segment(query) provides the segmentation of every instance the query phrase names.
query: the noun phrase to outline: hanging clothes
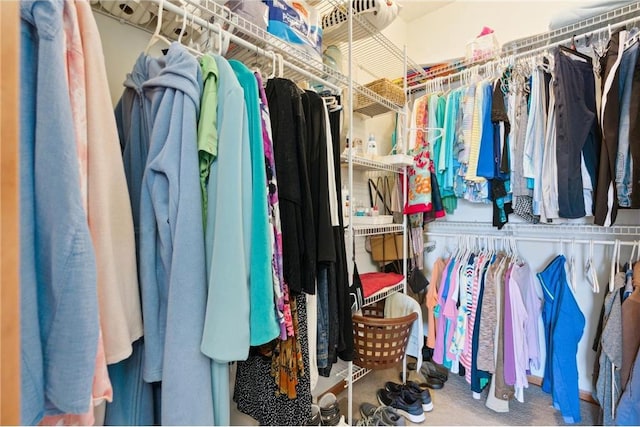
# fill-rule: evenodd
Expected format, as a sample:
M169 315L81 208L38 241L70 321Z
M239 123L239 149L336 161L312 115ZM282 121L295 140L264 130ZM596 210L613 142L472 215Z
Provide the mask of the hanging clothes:
M162 424L209 424L213 422L213 405L211 394L210 360L199 351L205 325L205 314L207 297L205 249L203 239L202 214L197 147L197 118L200 110L201 72L197 60L180 44L172 43L165 57L155 60L160 71L143 83L142 88L151 105L149 118L150 128L149 149L140 192L140 234L139 259L143 313L145 321L145 344L144 379L148 382L162 381Z
M64 55L63 1L36 1L20 3L21 30L20 137L20 260L21 400L20 418L22 424L36 424L46 415L64 413L85 414L90 408L99 332L96 259L80 191L80 175L71 104L66 79Z
M309 176L305 154L306 152L305 119L299 89L290 81L283 79L272 79L268 81L266 91L272 119L272 133L277 167L281 178L279 190L281 218L283 233L284 277L291 291L298 292L315 293L315 269L316 249L314 219L309 187Z
M615 275L613 291L606 295L603 309L602 326L598 349L598 369L596 385L596 398L600 405L602 410L601 414L604 425L613 425L615 417L615 407L622 391L622 386L620 374L620 368L622 364L622 318L620 289L624 287L624 273L620 272Z
M271 272L271 260L273 255L270 237L267 196L268 192L266 172L264 146L262 135L261 116L257 84L254 74L243 64L235 59L228 61L234 71L243 90L247 114L251 153L252 213L251 235L250 276L250 327L251 345L255 346L264 344L276 338L280 334L274 304L274 291L273 276ZM218 106L225 109L225 105ZM226 159L219 159L222 163Z
M142 181L149 150L151 103L150 98L144 96L143 85L151 76L157 75L160 70L160 63L147 55L141 54L123 83L125 89L115 108L115 116L120 142L135 232L136 253L138 262L138 271L140 271L140 212ZM119 396L115 401L107 405L105 413L105 425L148 425L161 423L159 389L160 383L151 384L143 379L143 366L145 357L145 341L143 337L133 344L132 354L128 358L108 367L109 373L115 396Z
M620 105L618 101L620 89L618 68L623 55L623 49L627 36L627 30L622 30L614 33L610 38L606 54L602 57L600 62L603 87L600 122L603 136L598 173L598 178L595 196L595 224L609 226L615 222L617 215L618 204L617 189L615 185L615 161L617 153L616 147L619 134Z
M623 301L622 308L622 343L623 347L621 373L620 371L622 389L624 390L629 379L638 348L640 347L640 333L638 333L637 327L640 323L640 262L636 262L633 268L633 278L635 285L634 290L630 296Z
M565 268L565 259L564 255L558 255L542 272L537 274L543 288L545 300L542 313L545 330L546 354L546 359L542 390L552 394L553 405L561 411L564 421L568 423L576 423L581 421L576 357L578 344L582 336L585 324L585 319L567 283Z

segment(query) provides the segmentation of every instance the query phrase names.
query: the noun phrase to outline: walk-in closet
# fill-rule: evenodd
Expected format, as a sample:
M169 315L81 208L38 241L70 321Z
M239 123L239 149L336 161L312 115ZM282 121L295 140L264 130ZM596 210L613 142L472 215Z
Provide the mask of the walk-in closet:
M628 0L548 1L376 0L0 0L0 138L0 425L639 425L640 414L640 2Z

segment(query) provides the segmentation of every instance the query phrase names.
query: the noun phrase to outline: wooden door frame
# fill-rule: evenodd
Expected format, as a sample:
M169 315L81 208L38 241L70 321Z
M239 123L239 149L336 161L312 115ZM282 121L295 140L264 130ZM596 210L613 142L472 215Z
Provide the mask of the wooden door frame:
M20 425L20 354L19 247L19 97L19 1L0 1L0 88L0 425Z

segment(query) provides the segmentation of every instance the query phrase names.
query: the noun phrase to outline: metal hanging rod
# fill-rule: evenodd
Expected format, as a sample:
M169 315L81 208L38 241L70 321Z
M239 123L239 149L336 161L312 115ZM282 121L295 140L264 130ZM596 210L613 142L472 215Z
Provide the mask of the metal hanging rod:
M428 237L442 237L459 238L462 236L469 236L473 238L487 239L495 241L506 240L512 239L516 241L549 243L572 244L585 244L583 245L596 244L606 246L613 246L616 241L608 240L596 240L567 238L548 238L538 237L520 236L506 235L502 236L498 235L467 235L455 233L433 232L426 233ZM634 244L638 244L638 240L628 240L622 241L620 240L618 244L625 246L633 246Z
M558 224L554 225L546 224L507 223L501 231L493 227L491 223L483 222L447 221L437 221L429 224L426 233L428 235L444 232L448 234L460 235L473 234L479 232L486 234L491 233L497 236L522 236L526 234L538 236L542 233L549 233L556 236L561 235L583 236L585 235L618 237L625 236L640 238L640 226L624 225L618 225L610 227L605 227L587 224Z

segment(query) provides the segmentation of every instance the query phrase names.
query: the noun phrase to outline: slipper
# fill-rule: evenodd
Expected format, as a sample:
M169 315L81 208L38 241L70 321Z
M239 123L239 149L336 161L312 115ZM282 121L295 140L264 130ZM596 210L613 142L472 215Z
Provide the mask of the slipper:
M430 378L434 378L442 382L446 382L448 379L448 372L445 368L430 361L424 361L420 369L420 372L425 379Z

